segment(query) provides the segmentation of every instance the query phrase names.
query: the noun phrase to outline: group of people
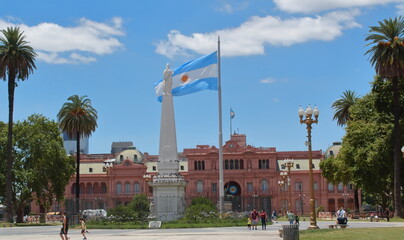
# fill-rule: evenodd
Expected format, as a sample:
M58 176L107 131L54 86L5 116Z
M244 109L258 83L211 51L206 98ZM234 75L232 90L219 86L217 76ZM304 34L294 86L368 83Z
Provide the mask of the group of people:
M255 209L253 209L248 218L247 226L249 230L257 230L257 226L259 221L261 221L262 229L263 230L267 229L266 228L266 224L268 220L268 217L264 209L259 212ZM299 224L299 216L295 216L292 211L288 211L287 214L288 221L292 224ZM275 209L272 213L272 220L277 223L277 220L278 216L276 211Z
M69 220L67 215L65 211L63 214L62 227L60 232L60 236L62 240L68 240L71 238L69 237L68 236L69 224ZM87 238L85 234L89 232L86 230L86 226L84 218L80 218L80 221L81 233L83 236L83 240L86 240Z
M257 230L257 226L259 221L261 221L262 230L265 230L266 228L266 223L268 219L268 217L264 209L259 212L255 209L253 209L253 210L248 218L248 220L247 225L249 230Z

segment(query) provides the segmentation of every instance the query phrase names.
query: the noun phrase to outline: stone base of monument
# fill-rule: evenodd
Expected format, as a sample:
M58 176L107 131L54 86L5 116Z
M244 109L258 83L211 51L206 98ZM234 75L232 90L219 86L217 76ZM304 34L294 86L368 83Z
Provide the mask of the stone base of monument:
M149 185L153 187L153 209L151 214L155 215L157 220L165 222L176 220L182 218L185 210L185 190L186 182L183 177L177 174L172 174L168 175L161 175L154 177L152 182L149 182Z
M157 229L161 228L161 221L150 221L148 227L149 228L153 229Z

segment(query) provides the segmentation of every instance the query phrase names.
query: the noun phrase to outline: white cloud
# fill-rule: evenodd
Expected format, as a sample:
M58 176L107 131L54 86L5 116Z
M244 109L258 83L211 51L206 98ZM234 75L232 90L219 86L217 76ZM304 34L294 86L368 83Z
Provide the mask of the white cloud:
M404 0L403 3L399 4L396 6L398 10L398 14L400 15L404 15Z
M275 83L276 82L275 79L269 78L264 79L260 80L260 83L267 84Z
M232 5L228 3L224 3L222 7L218 8L218 9L220 12L233 13L233 9Z
M403 0L303 0L305 1L299 0L273 0L278 8L284 11L295 13L309 13L341 8L364 7L364 6L379 5L383 4L392 3L403 2Z
M269 44L276 46L288 46L309 41L330 41L341 35L343 30L360 26L353 18L360 13L357 9L348 11L339 11L329 13L323 16L282 19L278 17L270 16L261 17L255 16L235 28L224 29L208 33L194 33L190 36L183 35L179 31L173 30L168 33L168 40L157 42L156 52L171 58L177 55L181 55L185 54L189 51L193 51L201 54L207 54L217 49L217 39L220 35L221 43L221 52L222 56L234 56L261 55L265 53L265 45Z
M66 27L53 23L44 22L34 26L30 26L20 23L11 22L0 19L0 30L10 26L17 26L21 28L26 36L26 39L38 54L38 60L42 60L48 63L62 64L69 63L87 63L96 61L95 55L99 55L110 54L121 48L123 44L115 37L124 35L122 28L122 19L118 17L114 17L109 23L96 22L85 18L80 19L77 26L71 27Z
M243 10L247 8L249 4L248 1L241 0L237 1L233 0L222 0L221 3L222 4L220 8L219 6L216 10L227 13L232 14L233 12Z

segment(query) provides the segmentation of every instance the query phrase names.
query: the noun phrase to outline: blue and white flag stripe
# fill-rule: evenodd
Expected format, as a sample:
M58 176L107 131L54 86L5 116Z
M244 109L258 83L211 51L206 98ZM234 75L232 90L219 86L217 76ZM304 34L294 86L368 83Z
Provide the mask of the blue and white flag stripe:
M218 72L217 55L216 51L210 54L188 62L182 65L178 68L173 71L172 88L172 92L173 96L181 96L204 90L218 90ZM155 91L159 101L162 101L163 90L164 88L164 83L162 79L155 83Z

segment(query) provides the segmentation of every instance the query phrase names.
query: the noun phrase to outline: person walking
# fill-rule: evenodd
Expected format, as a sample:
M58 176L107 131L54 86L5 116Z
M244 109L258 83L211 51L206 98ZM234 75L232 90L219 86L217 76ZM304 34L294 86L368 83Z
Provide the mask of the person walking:
M63 214L62 227L60 232L60 236L62 240L68 240L69 238L67 234L68 234L69 223L68 218L66 212L63 212Z
M267 215L264 209L263 209L260 214L261 222L262 226L262 230L266 230Z
M292 211L288 211L287 213L287 217L289 221L290 225L292 225L294 223L295 219L294 215Z
M86 240L87 239L85 233L87 232L86 227L85 221L84 218L81 217L80 220L81 229L81 233L83 236L84 237L83 240Z
M277 223L277 212L275 209L272 214L272 218L275 223Z
M259 215L257 211L255 210L257 209L253 209L252 213L251 211L252 227L253 231L254 229L257 230L258 218Z

